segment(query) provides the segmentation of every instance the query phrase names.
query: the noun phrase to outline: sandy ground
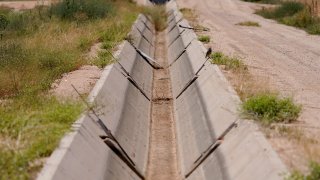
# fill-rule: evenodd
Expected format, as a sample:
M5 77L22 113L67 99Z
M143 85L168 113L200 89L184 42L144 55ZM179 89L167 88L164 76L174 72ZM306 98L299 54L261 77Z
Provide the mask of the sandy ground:
M176 146L175 128L173 112L173 102L172 95L169 68L164 69L154 70L154 74L152 102L151 124L150 133L151 131L150 143L150 147L148 165L146 179L149 180L175 180L180 179L178 173L178 169L176 153L177 153ZM165 31L164 31L157 34L156 43L155 57L158 61L163 67L167 67L166 49L165 38Z
M180 8L190 8L195 10L199 16L199 21L202 25L212 29L209 33L213 42L209 44L216 51L221 51L229 55L235 55L241 57L249 67L250 72L254 75L268 78L271 87L278 90L281 94L292 96L295 101L303 105L303 111L299 119L298 126L305 127L304 132L316 140L319 139L320 131L320 36L309 35L302 30L279 24L272 20L268 20L253 13L255 9L259 8L258 5L237 0L177 0L178 4ZM310 159L314 157L309 157L294 144L286 139L271 138L269 140L285 163L292 169L297 169L305 171ZM234 24L245 21L254 21L259 23L262 27L254 27L238 26Z
M44 0L42 1L0 1L0 6L3 6L11 8L16 10L20 10L33 9L35 6L40 5L49 5L49 1L44 1Z
M68 73L67 73L60 79L55 82L52 86L52 90L51 90L54 95L60 98L68 98L77 99L78 95L72 87L71 84L74 85L79 92L86 95L91 91L94 86L96 82L100 77L102 72L102 70L95 66L94 66L87 65L83 66L79 69L75 71Z

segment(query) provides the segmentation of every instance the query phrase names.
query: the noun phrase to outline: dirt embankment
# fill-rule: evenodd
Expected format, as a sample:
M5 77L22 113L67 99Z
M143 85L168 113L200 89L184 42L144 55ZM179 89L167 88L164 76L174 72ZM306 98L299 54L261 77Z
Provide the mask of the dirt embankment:
M271 143L282 159L287 164L289 168L307 171L310 160L320 161L320 147L319 143L320 135L320 45L320 36L309 35L302 30L279 24L273 20L269 20L254 14L254 11L261 6L253 3L249 3L238 0L177 0L180 8L189 8L194 9L199 16L199 21L202 25L212 29L209 33L212 39L212 43L208 44L216 51L221 51L228 55L241 57L248 66L251 74L259 78L268 80L270 88L275 89L283 95L292 96L296 102L302 105L303 111L297 123L293 124L297 131L301 131L303 135L308 141L303 141L299 140L300 136L294 137L291 135L287 136L275 135L271 133L266 134ZM254 27L238 26L234 24L245 21L252 21L260 23L261 27ZM294 132L290 134L298 134Z

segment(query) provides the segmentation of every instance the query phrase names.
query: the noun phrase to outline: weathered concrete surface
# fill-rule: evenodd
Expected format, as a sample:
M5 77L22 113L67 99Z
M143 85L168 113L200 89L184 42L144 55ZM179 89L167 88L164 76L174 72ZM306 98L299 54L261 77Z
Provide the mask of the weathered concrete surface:
M146 170L148 156L149 140L150 111L151 103L143 96L138 89L131 84L124 75L118 63L106 67L101 78L90 95L89 100L95 105L95 109L105 125L109 128L136 165L137 169L144 175ZM75 123L74 131L66 136L47 162L44 168L39 175L37 179L130 179L140 179L120 158L115 155L99 136L105 135L98 125L93 122L86 114L82 118ZM133 79L137 82L138 86L146 92L147 96L151 97L153 69L148 65L128 42L125 42L118 57L119 61L130 74ZM134 31L130 33L136 33L137 39L135 42L137 47L152 57L153 47L146 44L141 35ZM141 24L141 22L147 20L141 14L135 24ZM142 33L150 30L143 28ZM143 22L141 26L145 26Z
M235 92L228 83L217 66L206 62L206 65L199 74L197 79L179 98L175 99L175 116L177 127L178 155L180 160L182 175L187 174L199 155L217 140L230 125L239 118L237 113L240 101ZM253 179L283 179L283 175L287 170L256 125L249 121L239 120L238 127L230 131L224 138L221 145L186 179L238 179L242 180ZM173 92L176 96L185 84L192 78L194 73L200 68L205 61L205 56L206 50L199 41L195 40L196 36L193 31L189 30L181 33L183 28L179 28L178 24L188 26L188 23L176 15L174 22L179 22L175 28L171 23L167 30L169 41L175 38L177 34L182 33L169 48L168 53L169 61L174 62L171 67L172 83ZM184 49L187 50L175 61L177 55ZM167 5L176 8L174 0ZM177 14L169 10L169 18Z

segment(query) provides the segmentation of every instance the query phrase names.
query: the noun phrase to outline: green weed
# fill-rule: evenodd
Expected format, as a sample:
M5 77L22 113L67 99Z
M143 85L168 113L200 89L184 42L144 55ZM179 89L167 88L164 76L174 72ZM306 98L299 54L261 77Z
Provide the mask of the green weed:
M229 57L220 52L215 52L215 53L211 55L212 61L211 61L213 64L224 65L226 70L247 70L247 68L243 62L238 58L234 57Z
M258 120L265 124L270 124L276 122L290 122L295 121L298 117L301 110L301 106L297 105L294 104L292 99L290 98L279 98L277 95L273 94L259 94L251 97L245 100L242 106L242 109L245 115L256 120Z
M210 41L210 36L206 35L202 35L198 37L198 40L204 43L209 43Z
M250 21L245 21L243 22L238 23L235 25L245 26L249 26L260 27L260 24L256 22Z
M101 68L113 63L114 62L112 57L108 52L102 51L100 53L99 51L98 57L95 59L94 64L99 67Z

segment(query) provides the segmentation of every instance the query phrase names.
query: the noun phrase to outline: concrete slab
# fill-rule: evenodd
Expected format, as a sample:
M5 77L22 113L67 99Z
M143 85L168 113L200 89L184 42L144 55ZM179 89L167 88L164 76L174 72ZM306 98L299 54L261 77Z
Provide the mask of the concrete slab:
M233 101L235 101L228 91L223 81L215 80L217 75L213 68L208 67L201 72L199 77L194 84L191 85L176 101L176 112L177 126L181 128L178 132L178 140L181 144L181 155L183 160L182 167L184 167L183 172L186 172L201 153L211 144L216 141L217 137L221 135L237 117L235 113L237 112L237 104Z
M168 50L168 60L169 64L172 64L183 52L185 48L185 47L181 38L179 38L173 42L170 46Z
M112 131L119 142L136 163L139 168L144 172L147 161L148 139L149 133L145 131L147 129L150 115L150 103L119 71L120 68L114 65L104 83L96 97L94 103L96 106L96 110L102 120ZM140 83L145 82L139 79L139 76L133 75L138 71L134 65L132 77L140 80L137 82L141 88ZM136 60L137 64L142 64L143 62Z
M139 14L137 20L139 20L145 23L147 22L147 17L143 14Z
M183 41L185 47L186 46L191 42L194 41L197 41L197 36L194 32L193 30L188 30L188 28L183 34L182 32L181 37Z
M135 24L133 25L140 30L142 33L144 31L146 27L145 26L144 22L140 21L142 20L137 20Z
M272 149L270 145L254 123L246 121L241 121L236 129L232 131L226 136L224 141L216 151L205 161L203 165L192 174L188 179L199 179L202 173L205 177L205 179L209 179L213 176L217 179L239 179L254 180L258 177L261 179L272 180L283 179L287 170L277 155Z
M105 176L112 180L125 179L140 179L115 155L99 137L101 132L96 124L87 117L84 116L76 122L82 125L74 130L76 131L69 134L61 141L60 146L49 159L37 179L58 179L56 180L65 179L75 179L79 180L94 179L105 179Z
M138 29L137 30L137 26L135 24L136 24L140 21L136 20L133 26L132 26L131 30L128 34L128 35L131 39L131 41L137 48L140 44L140 42L142 38L142 36Z
M174 83L174 86L172 86L172 93L174 97L176 97L188 82L193 78L194 74L189 61L188 56L185 52L171 67L170 69L172 82Z
M178 11L178 7L176 1L174 0L169 1L166 5L167 11L174 10L176 13Z
M136 81L142 90L144 90L148 97L151 97L152 87L152 81L153 79L151 75L153 74L153 68L139 55L137 55L136 58L133 70L131 74L132 78Z
M150 56L150 57L154 57L154 46L149 43L152 43L153 44L151 40L147 40L149 41L145 40L147 39L141 38L140 44L137 46L136 47L146 54Z
M131 73L133 68L134 64L137 54L136 50L135 50L130 43L126 41L125 40L121 51L119 55L118 56L118 60L125 69L130 73Z
M170 32L168 30L167 35L167 42L171 42L179 35L179 31L176 25Z
M186 51L187 54L189 58L190 64L192 67L192 71L195 73L199 70L206 60L205 55L205 53L199 44L197 40L194 40L189 46Z

